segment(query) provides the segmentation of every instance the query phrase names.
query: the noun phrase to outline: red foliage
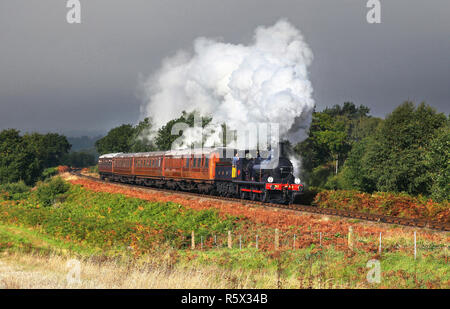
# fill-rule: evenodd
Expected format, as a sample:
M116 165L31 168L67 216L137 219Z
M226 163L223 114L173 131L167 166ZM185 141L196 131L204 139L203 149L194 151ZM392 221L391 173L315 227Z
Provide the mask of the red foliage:
M450 223L450 205L448 201L440 203L434 202L430 199L426 199L422 197L415 197L404 194L399 194L380 192L371 194L354 191L339 190L337 191L323 191L316 195L314 203L319 207L349 210L397 217L432 220L437 222Z
M71 169L67 166L58 166L57 169L58 169L58 173L62 174L63 173L71 171L69 170Z

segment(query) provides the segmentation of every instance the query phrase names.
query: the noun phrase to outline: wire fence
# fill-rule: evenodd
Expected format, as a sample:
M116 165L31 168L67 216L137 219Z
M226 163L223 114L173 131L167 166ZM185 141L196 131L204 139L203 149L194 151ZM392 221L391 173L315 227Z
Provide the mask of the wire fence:
M423 253L439 250L442 250L448 258L449 244L444 241L442 243L431 241L425 238L421 239L420 234L414 231L409 238L386 236L381 232L376 234L368 232L355 232L351 226L346 234L339 232L334 233L330 232L315 231L299 234L287 232L281 232L278 228L271 233L265 233L262 235L250 233L246 234L234 233L228 230L226 233L207 235L196 235L193 230L190 237L184 243L184 247L188 247L193 250L210 250L227 248L241 250L251 248L266 251L289 251L308 248L327 249L331 248L341 250L363 251L381 255L388 252L404 252L409 253L416 259Z

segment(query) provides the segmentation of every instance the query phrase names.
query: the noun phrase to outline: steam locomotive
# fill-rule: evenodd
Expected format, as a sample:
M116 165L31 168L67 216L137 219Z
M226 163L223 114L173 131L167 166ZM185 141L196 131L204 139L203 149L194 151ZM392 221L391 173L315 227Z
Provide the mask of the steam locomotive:
M296 197L303 192L304 187L299 178L294 176L292 163L285 155L277 150L260 155L259 151L239 150L228 148L204 148L200 149L176 150L139 153L120 153L101 155L98 162L100 176L102 180L107 179L111 181L149 186L154 187L230 197L239 197L243 199L258 200L263 202L286 203L293 203Z

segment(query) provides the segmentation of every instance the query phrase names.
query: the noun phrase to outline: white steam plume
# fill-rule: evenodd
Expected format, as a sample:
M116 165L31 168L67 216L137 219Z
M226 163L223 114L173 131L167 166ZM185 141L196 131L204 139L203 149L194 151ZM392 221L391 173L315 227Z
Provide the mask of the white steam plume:
M144 83L145 102L141 109L144 115L152 118L155 126L160 127L174 118L178 118L183 110L190 112L195 110L204 115L212 115L214 123L226 123L232 130L253 123L279 123L280 138L287 139L294 145L306 138L314 105L312 94L313 90L308 77L308 68L313 58L313 54L299 31L286 20L280 20L275 25L268 27L261 26L256 29L252 43L247 45L225 43L203 37L194 40L194 53L180 51L175 55L164 60L160 69Z

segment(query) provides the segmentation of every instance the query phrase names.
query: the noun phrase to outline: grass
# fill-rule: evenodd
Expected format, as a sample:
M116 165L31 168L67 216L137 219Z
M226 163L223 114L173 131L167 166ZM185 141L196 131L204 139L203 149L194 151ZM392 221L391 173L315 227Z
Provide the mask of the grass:
M0 199L0 287L13 288L69 288L73 287L86 288L98 287L109 288L444 288L450 288L450 270L446 250L447 244L432 238L418 239L418 260L413 260L412 239L393 236L383 238L383 251L381 257L374 251L367 251L356 245L354 251L339 246L329 245L323 248L313 244L299 249L280 252L257 250L252 242L244 242L240 251L234 236L234 247L230 249L221 246L203 250L189 250L190 232L195 230L197 242L215 234L224 234L229 230L242 230L243 226L251 224L238 217L222 216L213 210L195 211L174 203L156 203L125 197L119 194L95 193L76 186L71 186L64 199L56 201L51 206L43 207L32 191L22 200ZM74 258L81 262L81 282L76 286L70 285L66 279L68 268L67 262ZM366 262L375 258L381 262L381 284L368 284L366 277L369 270ZM376 237L355 235L354 243L377 243ZM333 236L323 237L323 242L331 237L346 239L346 235L339 233ZM268 228L258 225L253 225L259 235ZM448 239L449 234L438 239Z

